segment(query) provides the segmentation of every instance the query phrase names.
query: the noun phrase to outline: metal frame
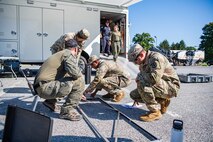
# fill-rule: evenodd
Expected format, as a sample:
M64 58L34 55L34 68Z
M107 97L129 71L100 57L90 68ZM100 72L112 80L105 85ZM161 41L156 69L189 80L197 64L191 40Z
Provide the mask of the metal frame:
M157 142L158 140L158 142L161 140L159 139L147 131L139 125L136 123L130 118L125 114L105 101L100 97L96 97L98 98L94 98L94 100L98 100L99 101L105 105L109 107L113 110L117 112L117 119L115 120L114 133L114 141L117 142L118 140L118 128L120 117L120 116L124 117L127 121L125 122L131 123L130 125L132 126L133 125L138 128L138 129L142 131L141 132L148 140ZM103 139L103 141L108 142L110 141L102 135L95 125L92 124L88 117L84 112L78 105L77 108L82 115L84 119L96 135Z

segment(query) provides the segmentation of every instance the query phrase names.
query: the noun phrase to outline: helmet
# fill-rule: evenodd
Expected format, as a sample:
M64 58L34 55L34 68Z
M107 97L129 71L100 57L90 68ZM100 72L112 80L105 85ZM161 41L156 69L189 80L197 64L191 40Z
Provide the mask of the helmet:
M137 57L143 49L143 47L139 44L133 44L135 45L131 46L128 52L128 60L131 62L135 62L135 61Z
M87 39L89 38L90 34L88 30L84 28L85 29L81 29L77 34L77 36L81 38L86 40Z
M98 58L96 55L92 55L88 60L88 63L91 64L95 61L99 59Z

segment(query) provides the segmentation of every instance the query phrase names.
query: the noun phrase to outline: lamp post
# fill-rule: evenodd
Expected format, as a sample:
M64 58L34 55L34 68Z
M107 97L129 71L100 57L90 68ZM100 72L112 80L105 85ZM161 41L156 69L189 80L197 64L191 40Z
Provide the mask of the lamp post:
M156 48L157 46L157 36L154 36L154 37L156 40Z

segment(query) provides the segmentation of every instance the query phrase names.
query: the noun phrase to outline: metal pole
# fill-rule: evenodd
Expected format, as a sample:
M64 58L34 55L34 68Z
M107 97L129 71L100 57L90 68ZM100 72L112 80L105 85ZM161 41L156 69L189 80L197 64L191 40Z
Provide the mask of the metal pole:
M95 133L95 134L101 138L106 142L109 142L109 140L102 135L98 130L96 126L91 123L88 117L84 112L78 105L77 108L82 115L85 120L87 123L92 129Z
M98 97L99 100L103 103L116 111L120 113L120 115L121 115L125 118L130 122L136 126L137 128L141 129L144 136L151 141L155 140L159 140L159 139L144 129L136 123L130 118L126 115L114 107L103 100L102 98Z
M117 120L116 121L114 134L115 138L115 142L119 141L118 140L118 127L120 116L120 112L118 110Z

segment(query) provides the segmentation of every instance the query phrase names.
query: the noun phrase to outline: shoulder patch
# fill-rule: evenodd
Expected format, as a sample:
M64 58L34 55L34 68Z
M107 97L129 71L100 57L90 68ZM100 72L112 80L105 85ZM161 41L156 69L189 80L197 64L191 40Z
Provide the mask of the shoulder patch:
M150 60L149 66L154 69L161 69L161 66L158 60L152 60L151 62Z

